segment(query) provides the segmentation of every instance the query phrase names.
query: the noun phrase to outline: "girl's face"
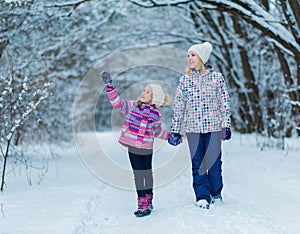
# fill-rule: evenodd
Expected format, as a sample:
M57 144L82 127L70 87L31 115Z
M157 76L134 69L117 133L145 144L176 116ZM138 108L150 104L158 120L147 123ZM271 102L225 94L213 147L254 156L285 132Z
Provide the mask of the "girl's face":
M143 103L151 104L152 100L152 87L148 85L148 86L145 87L145 88L142 92L140 96L140 101L145 102Z
M201 66L202 62L203 63L199 56L195 53L195 52L192 51L188 52L188 65L190 69L193 69L200 70Z

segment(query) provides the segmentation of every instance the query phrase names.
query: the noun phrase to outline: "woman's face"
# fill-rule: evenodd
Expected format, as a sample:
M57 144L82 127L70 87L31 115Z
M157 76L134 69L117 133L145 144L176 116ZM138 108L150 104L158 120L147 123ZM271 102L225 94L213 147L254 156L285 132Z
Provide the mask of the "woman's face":
M195 52L191 51L189 52L188 53L188 65L190 69L194 69L199 70L201 67L202 62L200 58Z
M144 102L145 103L151 104L152 100L152 87L149 85L145 87L145 88L142 92L140 96L140 101Z

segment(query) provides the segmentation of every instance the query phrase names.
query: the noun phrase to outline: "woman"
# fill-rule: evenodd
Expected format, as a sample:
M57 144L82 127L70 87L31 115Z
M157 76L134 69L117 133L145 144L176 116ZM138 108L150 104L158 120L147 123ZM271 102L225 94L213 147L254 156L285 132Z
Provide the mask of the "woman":
M228 140L231 138L230 123L230 101L223 76L206 63L212 51L212 45L207 41L202 44L197 44L190 47L188 51L188 66L185 74L180 79L176 92L174 103L174 114L172 120L171 133L168 140L170 144L176 146L182 142L181 133L182 131L186 133L189 147L192 165L193 187L195 194L197 206L208 209L210 204L217 200L222 200L221 192L223 187L221 162L221 140Z

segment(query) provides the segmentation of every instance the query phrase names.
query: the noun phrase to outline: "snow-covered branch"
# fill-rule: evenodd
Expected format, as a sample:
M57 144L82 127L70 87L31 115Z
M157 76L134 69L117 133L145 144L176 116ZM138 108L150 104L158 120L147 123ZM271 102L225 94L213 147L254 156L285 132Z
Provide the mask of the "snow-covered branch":
M142 7L156 7L173 6L182 5L190 3L198 3L202 8L197 10L200 11L203 9L212 10L210 9L218 10L222 12L226 12L242 19L259 29L264 33L268 35L275 40L276 40L291 50L295 54L299 53L300 49L300 45L296 42L294 37L292 33L285 28L282 24L282 22L277 19L271 14L263 9L259 4L252 0L236 0L232 1L222 0L218 0L186 1L162 1L158 2L151 0L148 4L144 2L136 1L130 1L133 3ZM210 4L205 6L205 3Z
M146 8L162 7L169 6L178 6L189 3L194 2L190 0L181 0L171 1L159 2L152 0L149 1L149 4L134 0L128 0L132 3L138 6Z
M22 126L22 125L26 119L37 107L37 106L41 104L41 102L49 96L48 88L49 84L46 84L44 89L42 90L38 90L32 94L34 98L38 95L40 95L37 101L32 101L28 103L25 109L25 111L21 116L20 118L15 119L13 125L12 123L11 128L9 132L7 133L6 138L7 141L10 140L17 129ZM19 100L20 102L23 98L19 96L19 98L17 104L19 104ZM23 94L25 92L24 90ZM23 89L21 92L22 93Z
M77 1L69 1L61 3L56 2L49 4L46 5L47 8L54 7L67 7L72 6L76 8L77 7L81 4L87 2L92 1L90 0L81 0Z

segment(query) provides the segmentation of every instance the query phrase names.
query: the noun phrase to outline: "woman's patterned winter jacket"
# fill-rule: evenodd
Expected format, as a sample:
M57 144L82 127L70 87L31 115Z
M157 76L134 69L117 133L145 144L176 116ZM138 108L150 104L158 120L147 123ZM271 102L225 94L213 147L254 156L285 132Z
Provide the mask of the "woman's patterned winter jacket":
M120 138L119 137L119 141L122 145L127 146L131 146L140 149L153 149L154 137L157 137L165 140L168 139L169 132L161 128L162 117L159 109L154 106L156 105L143 104L140 109L136 101L126 100L121 99L118 94L116 88L113 89L107 92L107 96L113 107L119 111L124 114L124 120Z
M224 79L221 73L217 72L210 68L211 69L201 76L198 71L192 71L189 76L187 74L181 77L176 92L174 103L174 113L172 121L171 132L178 133L182 132L191 133L206 133L219 131L223 128L230 128L230 100Z

